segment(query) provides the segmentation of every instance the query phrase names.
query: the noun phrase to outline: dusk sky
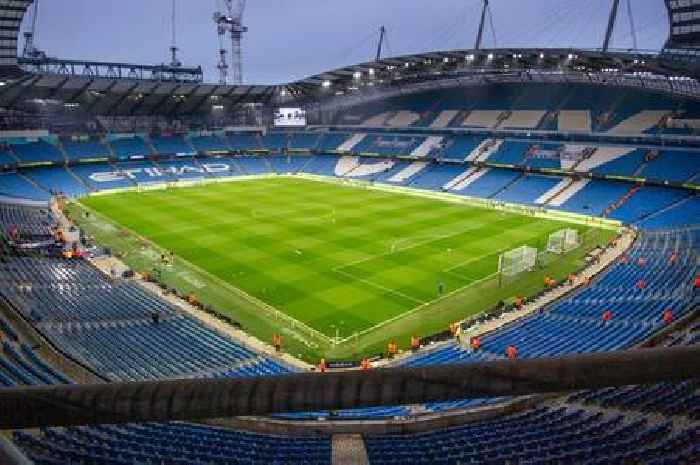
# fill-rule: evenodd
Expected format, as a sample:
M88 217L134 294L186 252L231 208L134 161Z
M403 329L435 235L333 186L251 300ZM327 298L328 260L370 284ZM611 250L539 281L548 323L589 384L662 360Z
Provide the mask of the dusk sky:
M388 31L387 55L399 55L425 51L473 47L482 0L249 0L243 22L250 28L243 41L244 79L247 83L271 84L287 82L327 70L368 60L374 56L379 25L385 25ZM171 34L171 0L54 0L40 2L36 44L51 56L149 64L167 61ZM611 0L491 0L497 46L600 47L607 21ZM187 65L202 65L207 82L219 80L216 69L218 41L212 17L216 7L216 0L176 0L178 40L181 61ZM660 49L668 35L668 21L663 0L631 0L639 49ZM627 12L627 0L622 0L612 47L631 48L632 43ZM494 35L489 27L485 34L485 48L494 46Z

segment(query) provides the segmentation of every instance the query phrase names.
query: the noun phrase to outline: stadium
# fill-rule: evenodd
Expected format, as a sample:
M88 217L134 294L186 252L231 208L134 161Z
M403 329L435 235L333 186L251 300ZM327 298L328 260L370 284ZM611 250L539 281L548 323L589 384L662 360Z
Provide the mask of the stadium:
M0 0L0 463L9 465L440 464L621 464L700 464L700 1L658 0L668 16L651 18L650 24L669 23L661 50L638 49L631 0L610 0L600 47L484 47L489 32L495 40L493 0L474 1L468 13L479 22L473 47L387 55L387 28L380 27L370 60L275 84L244 83L245 1L219 0L212 27L219 37L216 75L179 63L173 0L171 62L159 65L56 58L39 49L38 0ZM626 13L635 47L616 50L610 42Z

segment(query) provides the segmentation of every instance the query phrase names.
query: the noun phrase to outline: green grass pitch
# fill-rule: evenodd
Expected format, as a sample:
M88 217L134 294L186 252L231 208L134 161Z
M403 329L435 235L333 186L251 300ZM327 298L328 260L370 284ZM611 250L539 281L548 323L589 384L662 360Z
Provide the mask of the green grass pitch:
M218 282L239 289L327 336L345 338L367 330L420 307L428 307L442 295L454 294L496 274L499 254L523 244L544 247L549 234L569 224L398 193L303 179L282 177L233 182L186 188L90 197L81 201L84 205L154 243L192 265L201 280L210 277ZM228 309L224 298L215 301L219 308ZM239 317L231 305L231 313Z

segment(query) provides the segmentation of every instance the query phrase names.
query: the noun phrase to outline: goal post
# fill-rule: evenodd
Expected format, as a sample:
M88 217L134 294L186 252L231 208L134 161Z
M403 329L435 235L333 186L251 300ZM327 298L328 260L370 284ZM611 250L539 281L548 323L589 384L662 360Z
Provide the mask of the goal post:
M504 253L499 256L499 266L498 264L499 275L507 277L511 277L521 273L535 268L537 261L538 252L536 248L528 246L522 246Z
M547 252L557 254L562 254L567 253L577 248L580 244L578 232L576 229L568 228L566 229L562 229L551 234L548 239L547 248Z

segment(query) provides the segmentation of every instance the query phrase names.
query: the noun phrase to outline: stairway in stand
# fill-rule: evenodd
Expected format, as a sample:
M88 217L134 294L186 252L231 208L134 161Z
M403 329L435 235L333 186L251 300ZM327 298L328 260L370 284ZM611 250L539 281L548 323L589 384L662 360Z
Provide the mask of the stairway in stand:
M622 196L605 209L603 213L603 217L607 217L614 211L619 208L627 202L641 187L640 185L635 185Z
M360 434L335 434L332 438L332 465L369 465L369 461L363 439Z

